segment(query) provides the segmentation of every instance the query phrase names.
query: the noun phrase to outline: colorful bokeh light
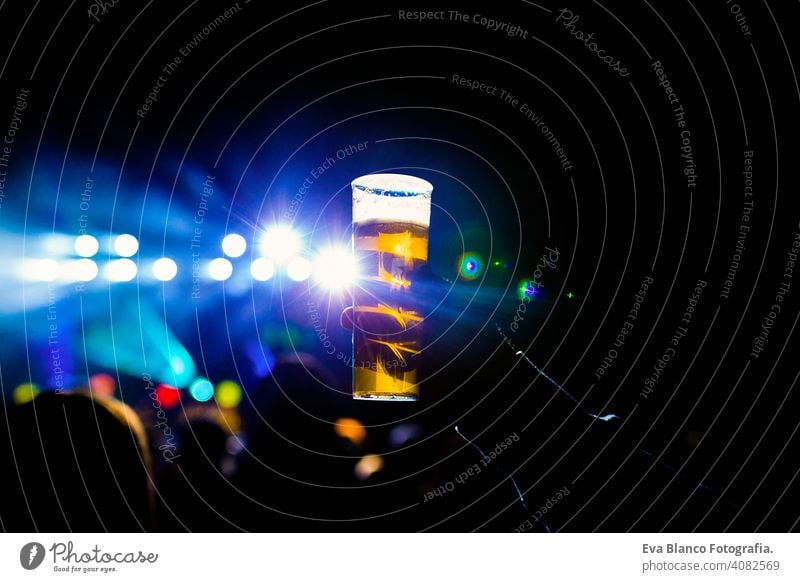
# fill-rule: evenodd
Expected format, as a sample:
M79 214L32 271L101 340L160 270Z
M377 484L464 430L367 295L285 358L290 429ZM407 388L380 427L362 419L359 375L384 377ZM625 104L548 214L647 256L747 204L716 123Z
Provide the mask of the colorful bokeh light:
M459 276L464 279L469 280L473 280L480 276L483 273L485 266L483 259L478 253L473 252L469 252L462 255L459 261Z
M113 376L107 373L99 373L92 375L89 379L89 388L94 393L109 397L113 397L116 390L116 382Z
M396 425L390 432L389 437L389 442L392 447L399 447L404 445L411 441L418 439L422 434L422 428L419 424L409 423Z
M384 464L383 458L381 456L374 454L368 454L361 458L354 468L355 476L360 480L365 480L383 468Z
M13 400L15 404L24 404L33 400L40 392L39 388L36 384L28 383L24 383L16 387L13 392Z
M156 388L156 396L162 408L168 409L175 408L180 402L180 390L176 387L165 384L159 384Z
M352 418L347 417L336 420L334 428L336 434L340 437L348 440L357 445L361 444L367 438L367 432L363 424L359 420Z
M242 387L237 383L230 380L223 380L217 384L215 392L215 398L220 407L225 408L234 408L238 406L242 399Z
M518 288L518 296L521 301L531 301L535 298L538 293L534 281L529 279L524 279L526 280L521 281Z
M202 377L198 377L189 385L189 393L197 402L208 402L214 395L214 387L208 379Z

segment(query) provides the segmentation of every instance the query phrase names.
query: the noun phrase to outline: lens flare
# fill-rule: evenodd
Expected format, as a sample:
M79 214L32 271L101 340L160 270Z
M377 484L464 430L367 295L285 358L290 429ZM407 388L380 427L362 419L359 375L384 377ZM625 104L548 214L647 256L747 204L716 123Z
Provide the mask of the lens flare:
M313 271L315 281L325 288L333 290L347 288L355 282L356 276L356 267L354 257L350 250L342 247L333 247L322 250L314 260Z
M301 247L301 243L300 236L288 226L276 226L268 229L260 240L259 245L262 255L270 259L277 264L283 264L299 254Z

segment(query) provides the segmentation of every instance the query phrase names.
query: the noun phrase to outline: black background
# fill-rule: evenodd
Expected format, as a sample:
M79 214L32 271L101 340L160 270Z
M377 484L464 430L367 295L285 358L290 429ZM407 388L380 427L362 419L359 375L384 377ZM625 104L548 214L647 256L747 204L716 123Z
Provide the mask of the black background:
M783 531L796 528L797 418L795 329L800 289L794 279L760 357L751 359L752 344L774 299L799 222L794 146L800 92L792 62L796 55L797 3L741 1L752 36L743 35L727 2L618 1L531 4L523 1L458 5L457 10L512 23L528 30L527 38L513 38L471 22L400 20L398 10L455 10L454 5L324 2L304 6L251 1L207 37L181 63L144 119L136 115L164 64L230 4L211 2L120 2L95 22L87 14L89 4L4 2L0 12L3 119L9 119L20 87L30 88L30 103L14 151L0 223L3 233L74 232L80 211L75 201L96 156L92 225L99 231L139 230L143 255L171 249L180 266L191 260L187 243L204 175L217 177L206 232L240 231L251 239L260 225L280 216L311 168L343 146L368 141L368 152L343 159L314 183L297 216L322 236L348 238L350 179L373 171L398 171L422 176L435 184L430 263L437 276L455 280L453 264L461 250L478 250L486 259L512 263L474 282L440 283L430 295L446 297L429 324L440 340L428 351L420 403L392 405L349 401L348 369L318 353L334 379L330 388L309 379L298 401L328 421L352 415L372 429L365 450L343 449L327 424L299 412L285 434L292 443L252 452L273 470L252 467L248 478L220 484L204 499L222 515L182 528L180 519L162 518L164 529L514 531L565 486L571 491L530 528L534 531ZM140 301L166 307L166 320L195 357L202 340L211 379L232 376L243 345L258 338L257 327L299 309L291 299L257 289L238 296L208 291L201 303L188 302L188 280L167 290L95 292L82 318L91 323ZM18 307L3 314L3 390L37 376L35 331L43 326L41 311ZM543 133L512 104L453 83L453 74L504 88L541 115L567 153L573 169L564 172ZM698 280L707 281L689 330L652 394L642 398L643 382L667 347ZM686 113L697 174L696 187L686 188L680 131L651 63L659 59ZM751 226L729 298L720 297L742 222L744 151L754 151ZM544 288L512 333L519 280L531 276L545 247L559 248L558 267L544 271ZM487 451L515 432L520 438L476 477L429 501L424 498L481 459L455 432L455 426ZM594 377L646 276L654 277L637 322L611 368L598 380ZM631 71L625 78L608 68L557 20L561 7L581 16L576 25ZM622 417L608 422L595 421L504 345L495 325L590 411ZM420 440L390 453L385 439L391 426L410 416L425 429ZM351 467L364 452L385 453L385 469L363 484L352 479ZM60 313L80 338L78 297L65 292ZM121 379L125 402L138 401L140 385ZM510 473L524 493L527 509L517 499ZM258 405L244 404L242 415L251 418ZM189 499L184 510L206 506L198 499Z

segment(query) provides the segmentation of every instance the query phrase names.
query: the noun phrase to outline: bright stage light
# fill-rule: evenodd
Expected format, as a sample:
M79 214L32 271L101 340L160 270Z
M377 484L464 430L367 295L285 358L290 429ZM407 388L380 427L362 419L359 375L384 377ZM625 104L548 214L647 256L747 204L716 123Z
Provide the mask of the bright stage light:
M40 251L43 255L53 257L71 255L74 251L75 237L68 235L56 233L52 232L42 236L40 240L41 247Z
M218 281L224 281L231 277L233 271L233 267L230 261L224 258L218 258L211 261L208 267L208 271L211 278Z
M120 234L114 241L114 249L117 254L122 257L131 257L137 253L139 246L138 240L133 236L129 234Z
M321 251L314 261L314 277L317 282L324 287L330 289L341 289L349 286L355 281L356 275L355 261L352 252L348 249L341 247L334 247Z
M88 282L93 280L98 274L98 268L96 262L87 258L83 258L70 263L68 270L72 279L83 282Z
M214 394L214 387L208 379L200 377L192 382L189 388L190 395L196 400L200 402L205 402L211 399Z
M260 240L259 245L261 253L266 257L273 260L276 264L281 264L288 261L297 255L300 251L301 247L301 243L299 235L287 226L275 226L267 230Z
M84 234L77 237L74 244L74 248L77 255L88 258L93 256L99 251L99 244L96 238L88 234Z
M311 263L306 259L302 257L297 257L289 262L287 266L287 274L292 281L300 282L308 279L311 274L312 268Z
M124 258L111 261L105 265L104 272L105 276L111 281L120 282L128 282L135 278L137 273L137 266L135 262L128 258Z
M246 240L240 234L230 234L225 236L222 242L222 249L225 255L234 258L242 256L246 250L247 246Z
M160 281L168 281L173 279L177 274L177 265L174 260L164 257L156 260L153 264L152 270L155 278Z
M252 276L255 280L262 281L267 281L273 277L275 270L274 264L271 260L262 257L254 260L251 265L250 270Z
M38 281L51 282L58 278L61 268L58 262L52 259L31 259L24 262L23 275L27 278Z

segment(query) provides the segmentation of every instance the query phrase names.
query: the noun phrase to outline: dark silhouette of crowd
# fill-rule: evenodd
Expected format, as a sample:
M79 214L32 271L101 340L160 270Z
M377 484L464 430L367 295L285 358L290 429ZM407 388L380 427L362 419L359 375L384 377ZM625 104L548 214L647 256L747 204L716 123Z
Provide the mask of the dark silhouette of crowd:
M147 398L127 403L124 389L114 398L84 388L65 392L46 391L25 404L5 404L5 413L0 416L0 470L4 476L0 505L0 527L6 531L275 531L340 530L359 527L360 521L385 503L375 484L405 476L398 503L413 504L421 495L424 477L403 475L403 451L396 451L396 465L366 479L353 471L360 457L370 452L385 452L393 418L405 416L409 407L368 403L380 423L369 430L369 438L346 438L336 433L337 418L356 415L351 394L337 389L335 380L311 354L289 354L279 359L271 374L246 390L244 400L235 411L221 409L215 402L195 403L188 398L168 416L169 439L165 441L163 428Z

